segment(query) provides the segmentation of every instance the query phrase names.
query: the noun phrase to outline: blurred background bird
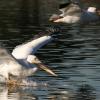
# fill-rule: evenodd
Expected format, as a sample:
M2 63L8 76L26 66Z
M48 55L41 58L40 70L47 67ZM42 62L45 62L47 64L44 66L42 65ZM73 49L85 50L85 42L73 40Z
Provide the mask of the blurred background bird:
M83 5L82 7L80 2L75 2L71 0L70 0L67 2L59 4L59 11L62 12L60 15L54 14L51 16L49 20L56 23L66 23L70 24L77 23L82 23L82 24L98 21L100 18L100 12L97 8L92 6L87 8L86 11L84 7L83 9Z

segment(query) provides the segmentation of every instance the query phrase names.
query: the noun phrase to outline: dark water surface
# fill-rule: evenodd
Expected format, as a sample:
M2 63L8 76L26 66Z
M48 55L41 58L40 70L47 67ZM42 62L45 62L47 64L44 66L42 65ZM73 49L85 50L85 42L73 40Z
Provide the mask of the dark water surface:
M14 16L13 16L14 12L10 8L8 9L11 14L12 19L8 16L3 15L7 13L2 14L0 21L2 21L2 23L0 26L0 43L6 48L11 51L15 46L20 44L28 40L32 39L36 33L42 31L43 27L51 25L52 26L57 26L61 27L61 31L58 36L56 40L50 43L39 50L36 55L46 64L52 68L58 76L59 77L53 77L46 74L42 71L40 71L35 75L33 76L34 84L37 86L33 87L12 87L0 86L0 100L100 100L100 23L92 23L88 25L80 26L74 25L70 25L62 24L56 25L47 21L48 16L54 12L53 9L50 13L45 10L44 13L35 12L35 14L33 14L31 10L31 16L35 16L33 19L29 19L34 21L28 21L28 16L24 16L27 15L27 7L25 10L24 4L20 9L24 8L23 13L18 11ZM7 11L7 10L4 5L1 10ZM42 15L48 15L46 16L38 16L37 18L37 13L41 14ZM46 8L42 8L40 5L41 9L45 9ZM14 17L16 14L17 18L15 17ZM18 15L20 15L19 19Z

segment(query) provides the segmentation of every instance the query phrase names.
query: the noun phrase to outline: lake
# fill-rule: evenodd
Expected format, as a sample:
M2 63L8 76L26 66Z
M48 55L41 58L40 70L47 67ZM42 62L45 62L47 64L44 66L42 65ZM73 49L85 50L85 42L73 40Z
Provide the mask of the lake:
M11 52L14 47L33 38L35 34L36 34L40 32L46 27L51 26L49 27L55 26L60 27L61 31L55 39L55 40L38 50L36 54L39 58L40 59L54 71L58 76L59 77L54 77L47 74L42 71L38 71L35 75L31 77L33 80L34 87L23 86L21 87L8 87L4 85L0 84L0 100L100 100L100 47L100 23L91 23L87 25L74 25L60 24L56 24L49 22L48 23L48 19L57 9L57 7L56 0L52 0L47 2L45 0L40 2L42 4L46 3L47 4L48 4L48 9L52 9L48 11L46 8L47 6L41 6L41 4L38 8L35 4L39 5L39 0L35 1L35 3L30 0L25 0L24 4L19 1L20 0L15 0L11 2L10 3L5 0L1 0L0 5L2 5L0 9L1 16L0 17L0 42L1 46L3 46ZM52 6L56 5L55 6L54 8L50 7ZM52 5L54 1L55 1L54 5ZM36 7L39 9L37 11ZM35 5L35 7L32 6Z

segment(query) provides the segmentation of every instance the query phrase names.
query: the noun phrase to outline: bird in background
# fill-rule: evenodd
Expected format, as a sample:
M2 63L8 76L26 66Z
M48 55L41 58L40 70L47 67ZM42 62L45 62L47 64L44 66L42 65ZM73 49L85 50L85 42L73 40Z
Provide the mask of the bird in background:
M29 42L16 46L12 51L12 53L8 53L10 52L8 51L4 48L0 48L0 77L3 77L4 80L2 81L8 84L14 84L21 83L21 79L25 77L33 75L38 69L42 69L46 71L48 73L54 75L52 76L57 76L57 74L56 74L41 62L38 58L38 57L35 56L35 54L39 48L40 48L52 41L54 39L53 35L59 32L59 29L49 28L47 28L47 29L43 35L41 35L42 33L38 35L38 37L33 39ZM18 77L16 78L12 78L12 76L14 77Z
M98 8L94 7L88 7L87 10L83 9L83 5L82 7L79 2L70 1L66 3L64 3L59 5L59 11L62 12L60 15L54 14L50 17L49 21L51 21L57 23L66 23L70 24L79 23L83 24L93 22L100 20L100 11L96 9Z

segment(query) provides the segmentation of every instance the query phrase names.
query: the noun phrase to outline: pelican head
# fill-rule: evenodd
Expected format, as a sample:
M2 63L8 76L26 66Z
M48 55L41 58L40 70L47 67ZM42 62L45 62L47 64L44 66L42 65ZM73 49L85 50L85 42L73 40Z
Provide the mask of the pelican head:
M29 55L27 58L27 60L29 63L37 65L38 68L42 69L50 74L55 75L53 76L57 76L54 72L45 66L35 55Z
M95 13L100 16L100 10L95 7L88 7L87 11L93 13Z
M30 55L27 57L27 61L30 63L32 63L36 64L43 63L34 55Z
M86 10L89 12L95 13L97 9L95 8L97 7L90 7Z

